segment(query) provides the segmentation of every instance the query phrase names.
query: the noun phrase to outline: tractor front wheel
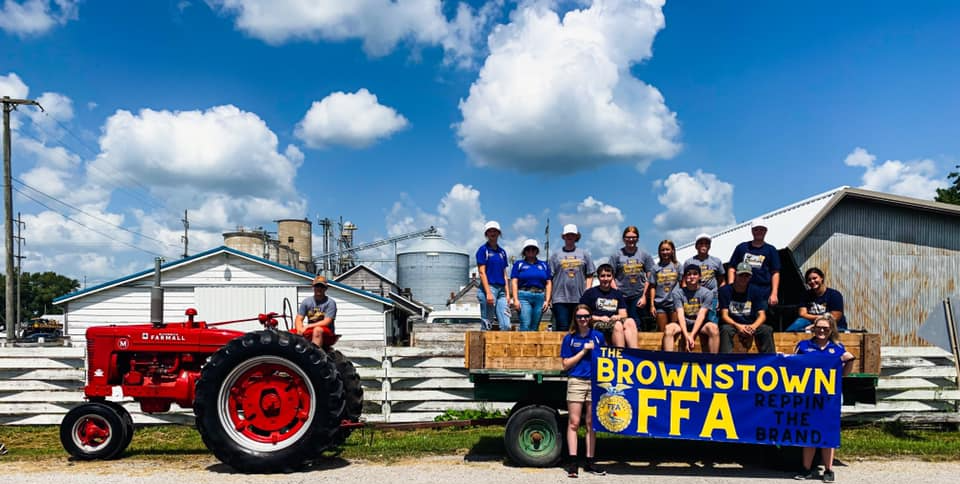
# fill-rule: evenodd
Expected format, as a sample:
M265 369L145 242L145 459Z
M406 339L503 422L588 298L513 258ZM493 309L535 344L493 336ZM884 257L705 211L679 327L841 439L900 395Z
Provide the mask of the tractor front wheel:
M231 341L212 356L204 367L197 385L194 408L198 430L206 446L223 462L242 472L283 472L296 470L320 456L321 452L330 447L339 428L339 418L344 404L342 382L333 362L324 351L299 336L271 331L261 331L246 334Z
M111 405L101 402L88 402L73 408L65 416L60 425L60 440L65 450L74 458L80 460L112 459L120 455L128 443L123 416Z

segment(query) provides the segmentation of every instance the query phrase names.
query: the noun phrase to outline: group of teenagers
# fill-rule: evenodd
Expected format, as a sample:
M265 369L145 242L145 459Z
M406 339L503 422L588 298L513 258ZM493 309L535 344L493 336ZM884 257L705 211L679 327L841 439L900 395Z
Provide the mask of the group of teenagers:
M592 426L591 351L610 342L611 346L637 348L639 330L661 331L663 351L693 351L699 338L702 352L732 353L736 337L746 348L755 343L760 353L776 353L772 327L767 323L767 308L779 304L780 261L777 249L764 241L768 228L761 222L751 223L752 239L737 245L725 269L720 259L710 255L711 237L703 233L695 239L696 255L679 265L674 242L664 239L657 248L658 261L638 247L639 231L634 225L623 229L623 246L608 258L608 262L595 267L589 253L576 245L582 237L574 223L563 227L563 247L546 261L538 259L540 245L532 238L523 242L522 255L510 267L506 252L498 243L501 232L498 222L492 221L483 226L486 243L477 250L476 258L481 285L478 295L483 330L491 330L495 320L501 330L510 329L510 307L518 311L521 331L538 331L542 314L550 307L553 312L553 330L568 332L561 344L562 365L568 377L567 401L569 416L566 437L570 456L566 469L569 477L578 477L577 432L582 420L587 430L585 471L602 476L605 472L594 460L596 437ZM812 332L812 337L797 344L796 353L820 352L837 355L844 363L844 375L850 371L854 357L838 340L838 332L846 329L842 294L826 286L824 272L812 267L803 274L808 288L807 302L798 309L798 318L784 330ZM832 448L820 449L825 469L822 476L812 467L816 448L803 449L803 471L795 478L834 481Z

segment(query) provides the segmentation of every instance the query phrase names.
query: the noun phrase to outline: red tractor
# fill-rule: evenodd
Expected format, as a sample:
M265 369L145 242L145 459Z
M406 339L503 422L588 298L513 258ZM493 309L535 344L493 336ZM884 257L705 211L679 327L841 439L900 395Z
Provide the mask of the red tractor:
M71 409L61 422L60 437L65 450L77 460L110 459L118 457L128 446L135 430L129 412L106 397L133 397L145 413L167 412L173 403L194 410L196 426L206 446L224 463L242 472L280 472L298 469L321 456L321 452L341 445L358 424L362 408L362 390L356 368L338 351L331 349L336 338L326 338L321 348L297 334L277 329L277 313L262 314L257 318L266 329L247 333L215 327L225 323L195 322L196 310L188 308L186 322L93 327L87 330L87 383L83 391L88 402Z

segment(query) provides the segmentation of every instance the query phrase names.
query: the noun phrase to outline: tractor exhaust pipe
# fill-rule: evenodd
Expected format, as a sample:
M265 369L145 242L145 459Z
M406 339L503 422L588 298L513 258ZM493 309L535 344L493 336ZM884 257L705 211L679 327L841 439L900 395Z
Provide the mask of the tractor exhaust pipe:
M163 327L163 310L164 306L163 295L163 289L161 285L161 267L163 260L160 256L155 259L155 269L154 280L150 295L150 319L154 327Z

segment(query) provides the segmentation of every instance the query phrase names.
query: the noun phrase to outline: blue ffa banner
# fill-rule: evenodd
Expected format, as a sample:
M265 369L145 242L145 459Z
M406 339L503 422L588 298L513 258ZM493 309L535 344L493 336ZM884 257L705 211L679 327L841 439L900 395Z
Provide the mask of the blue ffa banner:
M605 347L593 352L593 426L594 430L625 435L808 447L837 448L840 443L840 421L842 366L836 355L774 355L669 353Z

